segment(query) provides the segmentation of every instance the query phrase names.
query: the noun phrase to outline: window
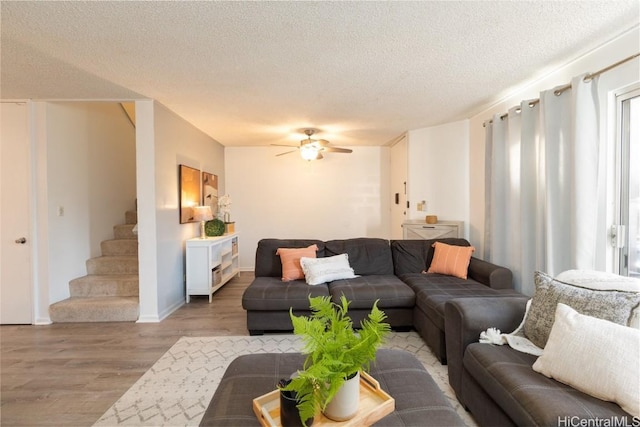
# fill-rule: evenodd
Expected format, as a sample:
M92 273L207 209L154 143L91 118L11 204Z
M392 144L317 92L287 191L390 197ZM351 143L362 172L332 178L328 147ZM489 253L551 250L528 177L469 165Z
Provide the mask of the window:
M640 278L640 90L636 90L618 97L618 116L620 120L620 146L618 161L620 174L619 181L619 226L614 226L612 231L613 243L620 250L617 257L619 272L622 275Z

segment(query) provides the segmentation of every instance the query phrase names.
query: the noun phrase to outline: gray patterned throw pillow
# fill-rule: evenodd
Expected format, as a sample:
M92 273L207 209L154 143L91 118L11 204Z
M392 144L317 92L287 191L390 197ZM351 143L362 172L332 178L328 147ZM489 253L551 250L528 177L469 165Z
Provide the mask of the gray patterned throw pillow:
M622 325L628 325L632 312L640 303L640 294L634 292L593 290L563 283L544 273L535 272L534 278L536 289L531 302L531 306L524 324L524 334L532 342L539 347L544 348L548 339L553 324L557 304L562 302L582 314L610 321Z

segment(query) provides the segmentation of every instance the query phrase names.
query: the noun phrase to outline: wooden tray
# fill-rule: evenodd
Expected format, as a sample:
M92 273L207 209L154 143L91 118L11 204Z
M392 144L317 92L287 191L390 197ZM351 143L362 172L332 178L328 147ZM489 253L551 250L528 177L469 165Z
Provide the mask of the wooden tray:
M366 372L361 372L360 377L360 397L358 413L355 417L349 420L341 422L337 422L327 418L322 414L317 415L314 420L313 427L324 426L342 427L353 426L369 426L395 410L395 401L391 396L381 389L379 383ZM281 427L280 416L280 405L279 390L275 390L253 400L253 410L262 426L267 427Z

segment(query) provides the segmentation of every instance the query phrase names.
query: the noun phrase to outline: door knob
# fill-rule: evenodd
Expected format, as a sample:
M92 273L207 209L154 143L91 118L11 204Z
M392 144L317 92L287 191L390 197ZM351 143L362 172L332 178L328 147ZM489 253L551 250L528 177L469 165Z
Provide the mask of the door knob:
M26 243L26 239L25 237L21 237L21 238L15 240L15 243L20 244L24 244Z

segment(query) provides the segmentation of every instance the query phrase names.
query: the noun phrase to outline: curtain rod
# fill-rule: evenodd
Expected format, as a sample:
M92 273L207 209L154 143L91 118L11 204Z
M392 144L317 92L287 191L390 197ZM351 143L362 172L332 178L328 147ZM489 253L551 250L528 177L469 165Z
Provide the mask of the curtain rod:
M593 73L590 73L585 76L583 80L588 81L593 79L604 73L625 63L631 60L640 56L640 52L630 56ZM557 96L561 95L563 92L571 88L571 82L557 88L553 93ZM540 98L531 100L528 104L529 107L533 107L540 102ZM509 113L506 113L500 116L501 120L507 117ZM520 112L522 108L517 107L515 112ZM489 124L494 123L492 119L488 121ZM486 120L483 124L483 127L486 127Z

